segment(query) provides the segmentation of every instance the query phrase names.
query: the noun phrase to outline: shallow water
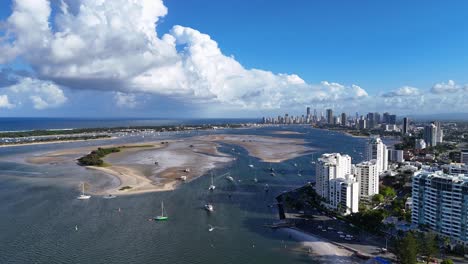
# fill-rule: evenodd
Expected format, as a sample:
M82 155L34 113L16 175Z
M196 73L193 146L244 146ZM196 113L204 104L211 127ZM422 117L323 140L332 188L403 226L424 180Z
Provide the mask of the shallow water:
M298 243L289 239L285 234L267 229L263 225L277 220L276 207L269 207L279 193L299 186L314 179L314 165L310 162L324 152L341 152L351 155L355 163L363 159L357 153L362 152L365 139L351 137L338 133L298 126L283 128L305 133L301 135L274 135L275 137L304 138L309 146L319 149L316 153L273 165L278 175L272 178L266 168L270 165L247 155L246 151L240 147L223 144L221 151L235 155L237 160L226 167L214 169L216 190L212 193L207 191L211 178L203 176L170 192L151 193L107 199L93 197L87 201L80 201L75 199L79 192L77 186L80 181L89 181L93 187L112 184L110 178L99 173L70 164L52 165L32 165L24 163L21 159L27 154L90 145L100 145L106 142L75 142L61 145L57 144L0 148L0 250L0 263L283 263L310 263L311 259L306 253L292 250ZM277 127L218 131L222 133L271 135L272 131L283 130ZM154 222L147 219L159 214L160 201L164 201L170 219L166 222ZM161 136L145 137L147 141L186 137L192 134L165 134ZM117 139L119 143L141 142L142 137L134 136ZM202 209L205 202L212 202L216 210L211 214ZM228 172L235 178L234 184L219 176ZM209 224L218 227L212 232L208 232ZM264 184L269 184L270 192L264 193ZM260 182L252 182L255 175ZM254 164L254 170L247 165ZM300 169L302 177L297 175Z

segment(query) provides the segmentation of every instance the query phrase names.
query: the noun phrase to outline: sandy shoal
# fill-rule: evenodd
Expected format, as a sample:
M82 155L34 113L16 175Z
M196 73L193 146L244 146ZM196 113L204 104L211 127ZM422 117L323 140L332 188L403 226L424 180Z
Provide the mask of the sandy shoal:
M305 146L305 142L303 139L281 138L265 136L249 135L210 135L208 136L200 136L199 139L203 140L219 142L241 146L247 150L249 154L265 162L279 163L280 162L308 154L315 149Z
M308 233L303 232L299 230L291 228L282 229L289 234L292 238L301 243L301 247L305 252L310 249L311 253L311 257L321 263L328 263L332 264L341 263L348 263L352 264L363 263L361 260L353 256L354 253L344 248L342 248L321 238Z

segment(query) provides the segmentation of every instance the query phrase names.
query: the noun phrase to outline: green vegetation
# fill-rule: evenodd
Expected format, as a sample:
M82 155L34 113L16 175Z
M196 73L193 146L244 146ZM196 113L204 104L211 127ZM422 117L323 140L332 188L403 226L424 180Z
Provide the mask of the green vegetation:
M124 191L125 190L132 189L132 187L130 186L124 186L120 188L119 187L119 191Z
M437 238L435 234L431 233L420 233L419 238L418 236L419 242L419 253L426 259L426 263L429 264L432 259L432 258L436 256L438 252L437 242Z
M453 264L454 262L450 259L445 259L440 263L443 264Z
M418 245L417 241L412 233L407 233L405 237L404 237L398 241L397 242L396 250L396 254L398 258L402 264L416 264L417 262L418 249Z
M382 223L383 219L388 216L388 212L386 210L380 209L376 209L378 210L369 210L352 214L345 217L349 222L365 230L372 232L379 232L383 224Z
M380 186L379 190L380 189L379 193L386 199L391 199L395 197L396 195L396 191L392 187L384 186Z
M99 148L84 156L78 159L78 161L79 165L86 166L101 166L105 165L103 160L102 159L102 158L111 153L120 152L120 147L112 147L110 148Z
M383 202L384 202L384 196L381 194L375 194L372 198L372 202L377 205Z

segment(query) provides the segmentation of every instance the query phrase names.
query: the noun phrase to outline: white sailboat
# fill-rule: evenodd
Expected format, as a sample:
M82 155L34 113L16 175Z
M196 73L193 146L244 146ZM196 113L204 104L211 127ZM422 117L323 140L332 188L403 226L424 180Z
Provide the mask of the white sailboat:
M85 187L83 182L82 185L82 193L81 195L77 197L77 199L82 200L86 200L91 198L91 196L89 195L85 195L85 191L84 189Z
M207 205L206 203L204 207L207 211L212 212L214 211L214 206L212 204L208 203Z
M211 184L208 189L211 191L213 191L216 187L214 184L213 175L211 175Z

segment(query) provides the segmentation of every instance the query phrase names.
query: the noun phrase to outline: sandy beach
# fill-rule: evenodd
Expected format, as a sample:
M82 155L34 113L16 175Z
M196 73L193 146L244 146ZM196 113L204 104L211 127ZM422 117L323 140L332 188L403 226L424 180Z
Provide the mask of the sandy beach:
M295 131L274 131L270 134L285 135L303 135L304 133L299 132Z
M283 231L289 234L292 238L301 243L300 250L306 252L310 251L310 255L313 259L326 264L345 263L356 264L365 262L355 257L354 257L352 252L344 248L340 248L340 247L323 239L301 231L291 228L284 228Z

